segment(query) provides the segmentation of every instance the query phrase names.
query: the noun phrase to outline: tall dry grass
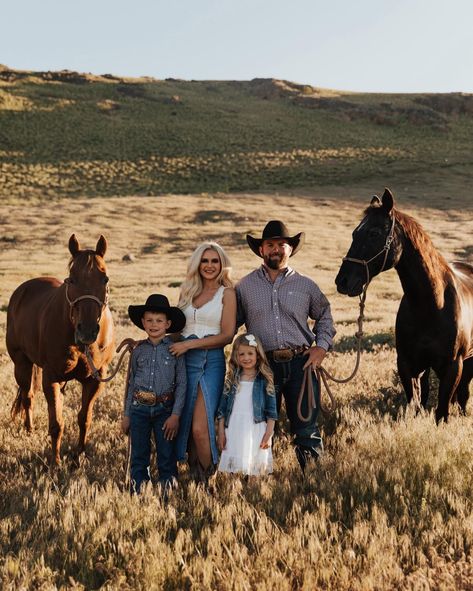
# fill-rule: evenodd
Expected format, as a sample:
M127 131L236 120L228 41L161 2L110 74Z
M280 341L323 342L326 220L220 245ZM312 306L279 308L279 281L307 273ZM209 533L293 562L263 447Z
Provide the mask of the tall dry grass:
M305 478L300 475L288 437L283 432L274 443L275 473L270 477L248 481L228 475L217 475L208 491L190 481L183 466L180 485L165 503L152 488L139 498L130 497L124 485L126 442L118 430L125 374L122 370L97 403L87 455L77 469L70 461L78 436L76 420L81 395L76 384L69 384L65 398L66 431L62 446L63 466L53 474L47 468L48 445L46 404L41 394L36 398L36 430L29 436L8 415L16 390L3 339L0 345L0 578L3 589L334 589L347 590L408 589L467 589L473 587L473 512L472 503L473 429L470 416L461 417L455 409L448 424L436 427L431 412L417 416L406 407L396 372L392 327L400 293L398 279L392 270L375 279L368 294L365 345L360 373L351 383L335 388L340 408L332 415L320 417L327 451ZM337 327L336 350L327 361L327 368L343 376L353 368L356 301L336 295L333 279L349 243L351 232L371 192L329 190L309 196L295 195L208 195L42 202L25 209L21 204L2 206L0 269L0 331L4 336L6 304L10 293L20 281L42 274L66 276L67 241L73 230L84 244L92 247L102 231L109 240L108 266L111 279L111 303L118 339L141 335L126 318L127 304L141 302L152 291L164 292L176 303L188 256L200 239L215 238L229 251L238 278L259 264L245 244L246 231L258 235L269 217L282 217L293 231L307 231L306 245L293 261L295 268L314 277L330 298ZM445 212L406 200L404 209L419 217L448 258L467 253L473 222L461 207ZM134 254L134 263L121 260L127 254Z

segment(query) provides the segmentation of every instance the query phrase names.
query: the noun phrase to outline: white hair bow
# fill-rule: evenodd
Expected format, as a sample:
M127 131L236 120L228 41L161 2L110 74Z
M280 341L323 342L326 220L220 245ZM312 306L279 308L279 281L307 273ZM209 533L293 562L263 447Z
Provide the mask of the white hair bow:
M249 346L252 346L257 347L257 344L255 336L251 334L247 334L246 336L246 340L248 341Z

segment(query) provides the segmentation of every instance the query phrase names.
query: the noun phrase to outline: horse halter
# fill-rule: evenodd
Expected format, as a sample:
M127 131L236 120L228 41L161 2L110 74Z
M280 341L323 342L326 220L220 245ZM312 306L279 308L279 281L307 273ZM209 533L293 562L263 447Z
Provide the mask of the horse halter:
M369 264L378 257L384 253L384 257L382 266L379 272L380 273L384 270L387 259L388 253L394 238L395 221L395 217L393 212L392 218L392 222L390 230L388 234L384 245L382 249L376 254L368 260L352 258L353 257L344 257L342 261L347 261L356 263L364 265L366 271L367 279L366 283L366 287L368 286L371 280L369 270Z
M105 300L103 301L93 295L88 294L80 296L73 300L71 300L68 293L68 289L71 282L70 278L65 278L64 283L66 286L65 296L68 303L70 307L70 317L72 322L72 312L75 305L80 301L88 299L95 301L98 304L100 312L99 314L98 321L100 321L103 309L108 305L109 288L107 283L106 289L106 293Z

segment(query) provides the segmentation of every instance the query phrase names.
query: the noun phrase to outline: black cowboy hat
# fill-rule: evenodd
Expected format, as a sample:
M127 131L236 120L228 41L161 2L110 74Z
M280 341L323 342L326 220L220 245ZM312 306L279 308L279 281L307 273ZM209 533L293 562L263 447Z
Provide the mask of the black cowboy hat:
M246 237L248 243L251 249L257 256L261 256L259 249L264 240L285 238L292 248L292 252L290 256L292 256L298 252L302 247L305 239L305 233L303 232L299 233L294 236L290 236L288 229L282 221L276 220L271 220L266 225L263 231L262 238L260 239L253 237L248 234Z
M170 306L168 299L166 296L159 294L152 294L147 299L145 305L130 305L128 308L128 314L132 322L141 329L143 329L143 325L141 319L146 311L165 313L167 318L172 322L167 332L172 333L180 332L184 328L186 321L184 313L177 307Z

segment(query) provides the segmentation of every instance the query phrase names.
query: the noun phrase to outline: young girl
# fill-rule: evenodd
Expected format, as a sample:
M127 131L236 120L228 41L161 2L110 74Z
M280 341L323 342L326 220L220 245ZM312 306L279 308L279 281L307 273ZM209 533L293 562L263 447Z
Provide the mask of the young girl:
M218 423L218 447L222 453L218 469L224 472L239 472L249 475L267 474L272 472L271 440L277 418L276 399L274 390L273 375L260 342L253 334L245 334L237 337L234 342L223 392L217 413Z

